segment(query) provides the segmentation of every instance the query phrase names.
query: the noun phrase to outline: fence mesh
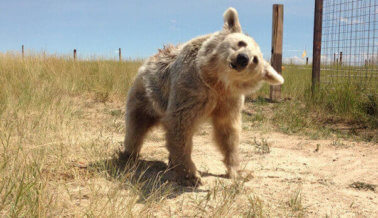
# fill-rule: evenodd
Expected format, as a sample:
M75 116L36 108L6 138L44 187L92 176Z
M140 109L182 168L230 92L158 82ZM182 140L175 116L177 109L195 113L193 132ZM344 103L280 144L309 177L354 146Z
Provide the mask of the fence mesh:
M322 83L333 82L338 82L347 80L351 82L364 83L375 89L378 84L378 73L377 64L378 58L377 54L378 40L377 25L376 16L378 12L377 3L378 0L324 0L323 7L322 35L321 80Z

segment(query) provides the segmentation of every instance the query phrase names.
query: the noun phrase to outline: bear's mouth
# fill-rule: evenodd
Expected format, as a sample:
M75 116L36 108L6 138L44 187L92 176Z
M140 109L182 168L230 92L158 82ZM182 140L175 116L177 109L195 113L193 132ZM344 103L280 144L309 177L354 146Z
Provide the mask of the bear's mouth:
M237 66L231 62L230 62L229 66L231 67L229 68L236 70L237 68Z

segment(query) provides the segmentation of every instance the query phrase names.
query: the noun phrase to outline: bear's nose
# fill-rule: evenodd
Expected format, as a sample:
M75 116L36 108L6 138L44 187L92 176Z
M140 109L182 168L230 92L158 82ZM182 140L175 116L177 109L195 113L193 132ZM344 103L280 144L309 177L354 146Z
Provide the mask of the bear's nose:
M237 55L236 61L237 65L244 68L244 67L248 65L249 59L248 55L244 54L245 53L241 53Z

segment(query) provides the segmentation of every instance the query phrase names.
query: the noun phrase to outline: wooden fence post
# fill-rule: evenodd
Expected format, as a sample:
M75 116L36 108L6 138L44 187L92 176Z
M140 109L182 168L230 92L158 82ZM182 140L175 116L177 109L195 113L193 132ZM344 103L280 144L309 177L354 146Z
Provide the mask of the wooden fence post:
M24 45L22 45L22 58L24 58Z
M322 29L322 24L323 4L323 0L315 0L314 24L313 46L313 53L312 74L312 90L313 94L314 92L319 85L320 81L320 77L321 57L321 51Z
M77 50L75 49L73 50L73 54L74 62L76 60L77 54Z
M122 59L121 48L119 48L119 60L121 63Z
M271 60L271 64L274 69L280 74L282 74L282 51L283 29L283 5L281 4L274 4L273 6L272 25L272 41ZM270 86L270 98L272 101L276 101L280 99L281 97L281 85L276 85L278 86Z

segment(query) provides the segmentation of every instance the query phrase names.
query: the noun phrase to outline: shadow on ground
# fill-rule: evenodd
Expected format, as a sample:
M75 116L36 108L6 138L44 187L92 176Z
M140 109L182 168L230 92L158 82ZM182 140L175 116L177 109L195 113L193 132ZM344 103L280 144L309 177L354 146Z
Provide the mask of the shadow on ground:
M89 164L88 170L97 172L104 173L108 180L118 180L123 184L123 188L135 191L139 194L139 198L138 202L142 203L152 198L157 195L164 196L168 198L175 198L186 192L209 192L198 187L187 187L177 184L176 179L176 175L174 171L169 169L165 162L153 160L144 160L140 159L131 163L132 162L127 162L117 157L113 157L113 158L102 160ZM213 175L204 175L208 177Z

